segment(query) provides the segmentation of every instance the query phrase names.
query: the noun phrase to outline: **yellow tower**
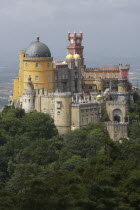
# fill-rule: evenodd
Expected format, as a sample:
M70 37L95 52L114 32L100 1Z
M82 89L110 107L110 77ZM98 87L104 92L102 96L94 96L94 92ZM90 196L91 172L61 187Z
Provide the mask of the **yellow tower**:
M27 84L29 76L30 76L34 85L34 89L38 89L43 88L48 89L48 92L53 92L54 90L54 79L53 62L52 64L53 58L51 57L51 53L48 47L43 43L39 41L39 37L37 37L37 40L31 43L25 51L20 51L20 55L19 58L20 62L19 69L19 77L15 78L14 81L13 99L18 99L18 97L23 96L23 90L27 89Z

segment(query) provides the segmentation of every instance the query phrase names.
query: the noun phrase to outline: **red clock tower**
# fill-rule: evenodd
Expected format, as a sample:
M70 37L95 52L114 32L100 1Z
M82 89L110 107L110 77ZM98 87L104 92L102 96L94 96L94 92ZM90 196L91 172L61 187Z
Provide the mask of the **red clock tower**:
M82 45L83 33L80 33L78 36L74 31L74 34L68 33L69 46L67 47L68 53L69 54L73 54L71 55L78 54L79 54L82 60L82 64L84 65L83 51L84 47Z

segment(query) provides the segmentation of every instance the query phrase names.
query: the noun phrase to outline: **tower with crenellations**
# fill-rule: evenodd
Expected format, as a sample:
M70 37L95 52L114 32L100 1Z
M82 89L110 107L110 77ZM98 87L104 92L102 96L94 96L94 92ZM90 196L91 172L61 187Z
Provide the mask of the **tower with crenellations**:
M81 31L80 34L78 34L74 32L73 34L69 33L68 32L68 37L69 45L67 46L68 54L74 55L76 54L80 55L80 56L82 60L82 65L84 65L83 51L84 47L83 45L82 47L83 34Z

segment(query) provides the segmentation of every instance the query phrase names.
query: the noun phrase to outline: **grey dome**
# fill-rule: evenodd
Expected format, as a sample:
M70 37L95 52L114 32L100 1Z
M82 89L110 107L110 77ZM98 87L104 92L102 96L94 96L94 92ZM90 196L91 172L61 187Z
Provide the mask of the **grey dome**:
M25 57L51 57L51 53L48 47L43 43L39 41L39 37L37 37L37 41L32 42L28 47L25 52Z

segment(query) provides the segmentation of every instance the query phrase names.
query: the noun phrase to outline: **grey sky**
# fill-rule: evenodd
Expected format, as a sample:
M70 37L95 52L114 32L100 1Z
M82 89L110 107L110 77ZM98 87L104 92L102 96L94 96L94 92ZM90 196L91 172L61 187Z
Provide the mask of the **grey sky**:
M67 36L67 32L80 31L84 32L84 39L83 43L85 47L84 53L86 59L94 62L94 56L122 56L139 57L140 47L140 0L66 0L0 0L0 45L3 56L9 55L11 54L16 60L20 49L26 48L31 41L33 41L39 34L41 41L46 43L52 52L52 56L58 59L62 59L66 56Z

